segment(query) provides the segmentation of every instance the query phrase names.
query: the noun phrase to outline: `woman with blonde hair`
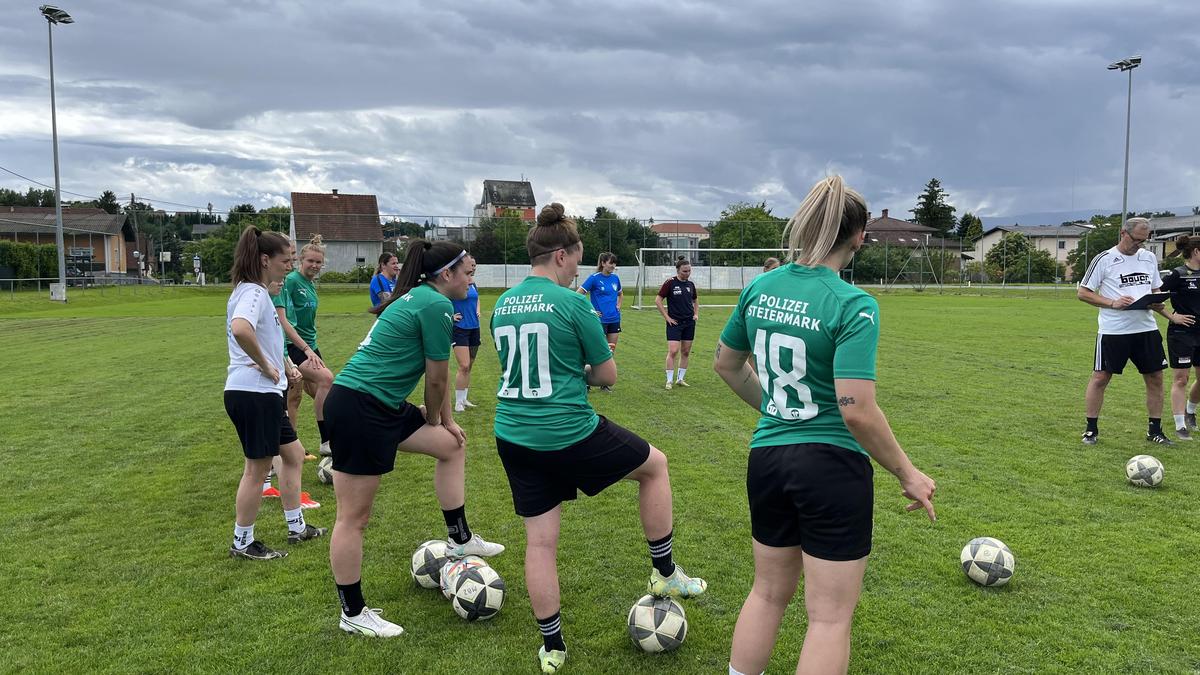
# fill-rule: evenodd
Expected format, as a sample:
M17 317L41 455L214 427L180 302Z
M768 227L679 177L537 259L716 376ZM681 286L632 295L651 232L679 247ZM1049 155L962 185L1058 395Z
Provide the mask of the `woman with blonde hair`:
M1183 258L1182 264L1162 273L1162 285L1159 291L1171 293L1172 313L1168 315L1167 340L1169 363L1173 371L1171 401L1177 439L1192 440L1191 431L1197 429L1196 412L1197 404L1200 400L1200 326L1196 319L1200 314L1200 237L1185 235L1175 238L1176 254ZM1197 382L1188 390L1189 370L1196 368Z
M915 468L895 438L875 398L875 362L880 323L878 304L869 294L842 281L839 274L863 244L867 215L866 202L836 175L818 182L783 230L790 246L784 268L755 278L744 289L715 350L715 371L741 399L762 414L751 440L746 482L750 508L755 577L734 630L729 673L759 674L766 668L787 606L803 574L808 625L796 673L844 673L848 669L852 617L859 598L871 543L873 496L871 457L898 478L910 511L923 508L933 521L934 481Z

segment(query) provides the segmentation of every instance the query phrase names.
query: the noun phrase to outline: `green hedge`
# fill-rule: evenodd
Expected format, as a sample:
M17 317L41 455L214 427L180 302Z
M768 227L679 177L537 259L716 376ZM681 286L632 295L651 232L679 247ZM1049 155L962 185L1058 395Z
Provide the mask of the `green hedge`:
M31 279L41 277L52 277L57 275L57 250L54 244L35 244L0 240L0 267L12 268L15 278L22 279Z

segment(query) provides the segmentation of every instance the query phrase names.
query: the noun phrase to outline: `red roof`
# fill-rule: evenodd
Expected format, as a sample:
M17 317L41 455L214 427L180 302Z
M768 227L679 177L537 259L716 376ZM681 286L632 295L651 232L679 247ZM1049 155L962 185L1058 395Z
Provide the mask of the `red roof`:
M325 241L346 241L375 242L384 240L377 202L376 195L339 194L335 191L330 193L291 193L292 207L296 223L296 234L298 242L306 242L316 233L321 233Z
M651 231L660 235L704 235L709 234L708 230L703 226L696 223L669 222L665 223L656 223L650 227Z

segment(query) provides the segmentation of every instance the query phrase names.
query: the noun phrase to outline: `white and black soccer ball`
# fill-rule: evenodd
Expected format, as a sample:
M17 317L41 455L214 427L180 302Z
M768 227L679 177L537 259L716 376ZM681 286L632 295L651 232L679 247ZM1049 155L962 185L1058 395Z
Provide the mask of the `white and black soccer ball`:
M644 595L631 608L627 620L629 634L633 642L642 650L649 653L659 653L673 650L679 647L687 636L687 621L683 607L672 598L657 598L651 595Z
M1164 468L1161 462L1153 456L1147 455L1138 455L1128 460L1126 467L1126 474L1130 483L1144 487L1156 487L1161 484L1164 477Z
M989 537L981 537L970 540L962 550L960 559L963 571L973 581L984 586L1001 586L1007 584L1012 578L1015 568L1015 558L1009 548L1000 540Z
M456 574L453 578L451 604L454 610L459 616L468 621L484 620L492 618L499 612L503 605L506 589L504 582L493 568L486 565L475 567L466 567Z
M421 587L433 589L439 588L441 567L448 561L447 550L447 543L443 540L432 540L422 543L412 555L411 576Z
M317 478L320 483L328 485L333 483L333 478L332 457L323 457L318 463L316 469L316 474Z
M460 559L450 559L442 566L440 574L440 587L444 597L448 600L452 600L453 596L453 581L463 569L488 566L487 562L482 558L478 556L471 555Z

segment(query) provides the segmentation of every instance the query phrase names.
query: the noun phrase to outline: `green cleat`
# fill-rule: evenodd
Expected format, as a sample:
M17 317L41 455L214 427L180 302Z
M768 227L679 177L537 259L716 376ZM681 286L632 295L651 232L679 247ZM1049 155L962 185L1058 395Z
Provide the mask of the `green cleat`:
M542 673L549 674L557 673L562 670L567 658L567 651L553 650L547 652L544 646L539 648L538 656Z
M651 579L648 584L648 593L656 597L694 598L706 592L707 584L703 579L690 577L685 573L680 565L676 563L674 572L668 577L663 577L656 569L652 569Z

